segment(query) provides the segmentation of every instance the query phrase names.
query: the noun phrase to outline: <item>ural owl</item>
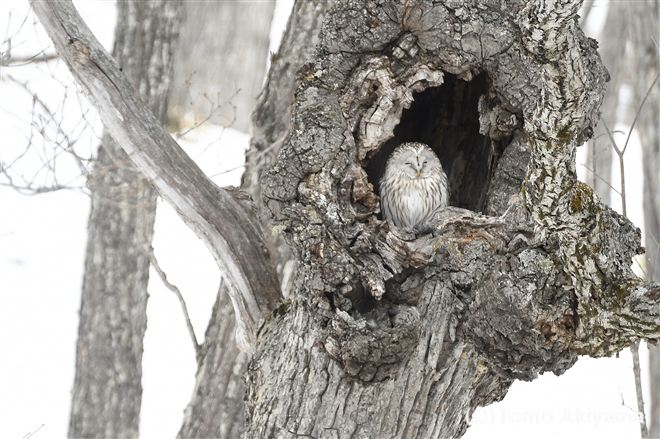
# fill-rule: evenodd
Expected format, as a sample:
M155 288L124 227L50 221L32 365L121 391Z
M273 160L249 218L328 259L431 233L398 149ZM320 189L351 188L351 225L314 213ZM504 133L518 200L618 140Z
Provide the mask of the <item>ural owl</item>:
M380 182L381 209L384 219L389 219L398 227L416 228L423 225L430 217L437 207L447 207L449 195L448 182L447 177L437 156L429 146L421 143L404 143L397 147L390 156L386 164L385 172Z

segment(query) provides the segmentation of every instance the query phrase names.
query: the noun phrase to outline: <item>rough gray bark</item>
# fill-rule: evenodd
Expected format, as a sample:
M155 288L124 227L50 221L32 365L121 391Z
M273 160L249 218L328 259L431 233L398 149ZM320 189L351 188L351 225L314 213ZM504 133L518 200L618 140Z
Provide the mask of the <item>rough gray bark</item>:
M299 72L304 65L312 60L318 43L318 36L326 10L333 6L337 1L314 2L299 0L295 3L277 54L273 58L267 81L259 98L253 114L252 138L249 149L246 154L246 169L243 175L241 188L248 193L263 213L260 181L262 172L273 164L283 144L290 132L290 123L295 91L299 83ZM274 232L271 237L272 245L276 253L276 265L284 296L288 295L295 263L293 256L281 233ZM262 221L269 225L270 219L266 215L262 215Z
M244 175L242 188L252 195L256 203L260 205L259 175L263 169L272 164L288 131L297 73L304 63L310 61L316 45L321 24L325 11L333 2L296 1L278 52L274 57L266 84L255 109L253 136L247 159L247 169ZM241 375L245 372L246 358L231 345L232 339L225 343L214 342L214 347L206 347L199 359L200 364L193 397L186 410L183 426L179 433L180 438L212 437L238 438L244 429L244 404L245 386ZM232 311L225 308L231 304L219 297L206 333L233 334L235 323ZM279 234L273 234L272 239L273 248L277 248L278 272L281 278L290 278L290 273L284 274L285 269L291 270L292 263L287 264L293 257Z
M368 2L346 1L328 13L315 63L307 66L297 93L291 132L276 161L262 179L265 203L299 259L291 301L280 306L260 329L253 358L248 367L247 428L244 437L461 437L476 407L503 398L513 379L533 380L540 372L563 373L582 354L594 356L612 355L639 337L657 340L660 335L659 285L641 283L630 270L632 257L641 251L638 229L601 203L590 188L576 181L574 149L593 134L607 77L592 41L583 36L575 18L580 2ZM502 213L501 193L513 195L503 217L486 217L455 207L439 212L428 234L416 235L378 221L376 184L388 153L402 141L422 141L434 147L449 174L453 205L476 211ZM529 156L524 176L514 172L526 149ZM502 155L512 138L527 145ZM501 188L487 194L491 182Z
M198 123L208 118L210 122L247 132L250 126L250 117L265 76L269 42L269 31L276 2L240 2L223 0L210 2L184 2L185 17L180 38L181 42L175 56L176 67L170 95L170 119L183 128L188 124Z
M275 305L281 296L277 277L260 221L254 217L254 211L247 197L239 193L233 194L216 186L176 143L138 99L133 89L126 81L119 67L93 36L70 1L32 2L35 12L54 43L57 50L92 103L98 111L105 127L166 201L172 204L182 218L208 246L228 284L237 319L237 343L244 349L250 349L257 324Z
M295 3L277 54L272 57L272 64L268 74L267 81L258 99L253 115L252 137L250 148L247 153L246 168L241 187L248 192L260 206L261 200L260 176L263 170L271 166L289 133L294 93L299 81L297 77L300 68L311 60L318 43L318 35L326 9L334 3L333 1L321 2L298 1Z
M73 389L69 437L138 437L141 393L143 337L146 329L147 286L149 277L149 258L156 208L156 192L128 158L122 148L106 133L100 146L93 174L88 183L92 198L81 305L76 361L76 375ZM181 2L132 2L120 1L117 6L118 19L115 34L114 56L133 85L156 118L164 127L167 122L167 94L172 67L173 48L176 43Z

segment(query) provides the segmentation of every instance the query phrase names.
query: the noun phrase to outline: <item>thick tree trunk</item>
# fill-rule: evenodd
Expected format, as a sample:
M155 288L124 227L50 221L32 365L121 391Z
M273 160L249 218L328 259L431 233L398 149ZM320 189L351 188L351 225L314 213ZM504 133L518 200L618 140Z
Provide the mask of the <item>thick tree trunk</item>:
M146 321L147 287L149 276L149 259L156 208L156 192L128 158L122 148L106 133L100 146L94 172L88 184L91 191L92 204L88 228L88 237L77 347L76 368L69 433L69 437L138 437L142 388L141 384L142 374L141 364ZM172 65L172 56L177 37L181 3L177 1L134 2L120 1L117 6L118 12L114 55L140 96L163 126L167 124L167 95Z
M660 338L659 286L642 287L630 269L632 256L640 252L639 233L630 223L600 203L587 186L575 181L575 148L592 135L607 78L592 41L583 36L575 16L580 2L511 4L415 2L346 2L328 12L316 61L302 71L290 136L262 180L265 202L279 229L284 231L298 258L291 299L279 307L258 332L257 346L248 368L247 429L244 437L461 437L475 408L503 398L513 379L533 380L540 372L564 373L581 354L600 356L617 352L637 337ZM422 141L434 148L448 173L453 207L437 212L428 234L399 230L377 219L377 184L390 151L403 141ZM502 217L485 217L473 212L484 212Z
M247 168L243 178L242 188L251 194L256 203L260 205L260 194L259 177L262 171L272 164L289 130L289 123L297 73L304 63L310 61L318 40L318 35L325 11L333 2L296 1L278 53L274 56L266 85L260 97L254 113L253 137L247 159ZM242 378L247 360L247 356L237 350L233 336L235 325L234 314L226 297L221 296L227 292L221 288L207 331L206 341L199 359L200 366L197 374L195 391L186 411L183 425L178 437L183 438L211 437L238 438L244 430L245 423L243 398L245 394L245 386ZM291 253L279 234L273 234L273 247L277 249L278 271L281 280L290 278L291 265Z
M250 117L265 76L269 42L269 31L276 2L221 1L207 2L184 2L185 18L175 59L175 70L170 97L170 120L175 121L181 129L207 120L218 125L227 126L248 133L250 125Z

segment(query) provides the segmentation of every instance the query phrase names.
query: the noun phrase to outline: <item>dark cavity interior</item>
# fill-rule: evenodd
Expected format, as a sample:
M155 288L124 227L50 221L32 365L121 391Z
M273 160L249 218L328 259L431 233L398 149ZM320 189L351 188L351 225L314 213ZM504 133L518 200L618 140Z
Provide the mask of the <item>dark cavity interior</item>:
M414 100L409 109L403 111L401 121L395 129L393 138L389 139L373 157L366 167L371 182L378 193L378 183L384 172L386 160L395 147L405 142L421 142L429 145L436 152L448 177L450 186L450 205L468 209L477 212L484 212L487 191L497 158L508 142L502 145L479 133L478 101L480 97L488 92L490 83L486 74L482 73L470 81L459 80L455 75L446 74L444 83L439 87L432 87L414 95Z

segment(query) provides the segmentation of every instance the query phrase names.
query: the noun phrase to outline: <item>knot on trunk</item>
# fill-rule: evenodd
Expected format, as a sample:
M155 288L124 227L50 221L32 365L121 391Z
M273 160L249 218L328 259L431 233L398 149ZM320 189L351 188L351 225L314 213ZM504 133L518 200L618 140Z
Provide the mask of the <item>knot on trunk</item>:
M338 361L347 375L358 379L364 382L376 382L384 380L394 374L400 366L402 361L412 352L418 341L418 327L420 319L419 311L414 307L400 305L387 309L383 307L375 309L356 319L340 309L330 321L326 329L327 337L324 343L324 347L331 357Z

